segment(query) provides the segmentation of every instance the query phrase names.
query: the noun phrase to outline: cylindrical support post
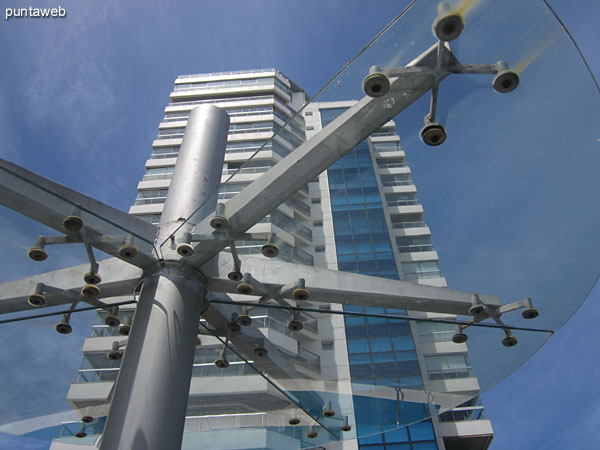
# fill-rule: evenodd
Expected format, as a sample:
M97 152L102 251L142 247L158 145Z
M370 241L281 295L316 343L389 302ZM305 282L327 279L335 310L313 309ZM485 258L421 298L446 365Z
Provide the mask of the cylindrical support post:
M206 305L206 280L193 269L179 261L180 257L175 251L164 253L166 261L158 272L145 278L122 364L116 383L111 406L100 446L101 450L153 450L176 449L181 447L200 316ZM161 218L157 241L160 245L174 232L189 233L188 227L179 226L196 211L210 202L210 212L214 211L222 170L229 123L228 115L222 110L213 106L204 105L194 109L190 116Z
M202 105L193 109L189 117L188 122L161 217L159 237L159 242L163 242L183 221L191 218L190 225L194 225L210 213L214 213L216 207L218 188L220 184L229 127L229 116L224 110L210 105ZM182 232L189 232L188 227L184 227Z
M181 447L199 321L204 301L205 287L201 279L192 279L176 267L170 265L168 269L145 280L114 393L100 448L104 450L144 450L177 449Z

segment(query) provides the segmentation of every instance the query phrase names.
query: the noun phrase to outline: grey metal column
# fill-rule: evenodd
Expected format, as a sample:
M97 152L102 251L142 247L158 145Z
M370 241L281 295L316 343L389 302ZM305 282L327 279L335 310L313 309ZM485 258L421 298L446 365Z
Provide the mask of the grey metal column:
M169 248L163 253L166 260L157 272L146 276L114 393L100 448L104 450L175 450L181 447L200 314L206 307L206 280L192 268L180 262L178 254ZM229 124L229 117L224 111L213 106L202 106L194 109L191 113L163 212L157 242L163 242L181 221L209 199L214 210L222 169ZM176 232L176 239L186 230Z

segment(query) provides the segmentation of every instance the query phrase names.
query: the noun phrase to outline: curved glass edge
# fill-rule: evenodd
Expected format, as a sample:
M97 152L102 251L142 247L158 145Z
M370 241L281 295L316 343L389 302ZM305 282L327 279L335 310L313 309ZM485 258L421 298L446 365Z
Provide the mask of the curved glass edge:
M445 276L452 288L496 295L507 303L530 296L541 315L536 321L538 328L557 329L568 319L585 299L598 278L599 257L590 250L598 247L593 231L599 219L590 206L598 196L590 170L599 164L597 152L589 152L595 142L595 119L598 115L598 89L586 66L544 1L524 2L455 1L450 4L464 16L467 24L463 33L450 47L459 60L466 63L493 63L502 59L521 76L520 88L514 93L499 95L490 88L492 75L453 75L441 83L438 115L451 133L445 149L438 151L426 150L414 135L427 111L425 97L402 114L403 121L397 121L403 140ZM436 41L429 25L437 15L437 1L419 1L400 14L403 20L395 21L313 98L312 102L342 100L362 97L362 81L371 65L379 65L385 69L405 65ZM584 238L577 242L564 239L566 229L576 230ZM525 326L524 320L515 313L508 313L512 326ZM484 116L494 127L478 126ZM482 142L488 151L484 152L472 142ZM522 355L514 360L515 368L523 362ZM572 117L566 122L562 111L569 111ZM469 218L464 221L453 220L457 214ZM531 133L532 129L546 130L543 134ZM565 153L566 147L577 150ZM558 121L560 126L547 126Z
M557 58L552 53L569 54L564 45L565 39L572 42L556 23L544 13L549 9L542 0L525 5L515 1L499 6L487 1L469 2L453 1L452 5L466 16L467 26L464 33L453 45L454 52L462 61L491 62L503 57L509 66L522 71L524 89L532 89L529 77L552 73L547 69L548 59L551 63ZM362 97L361 82L371 65L378 64L385 68L406 64L435 40L429 27L422 24L433 20L436 15L437 1L422 1L412 4L395 19L391 24L328 83L311 101L348 99ZM491 121L502 117L504 107L515 108L516 96L502 98L494 93L482 96L480 87L488 82L490 77L477 78L473 75L467 75L461 83L447 81L450 85L475 87L475 92L466 94L463 100L453 101L450 95L446 105L453 105L451 110L446 107L441 108L440 115L446 115L448 121L453 121L458 111L463 112L467 109L465 103L480 105L490 103L484 110L480 107L470 114L474 117L492 113ZM495 28L490 31L490 22L504 30L504 35L508 29L506 23L510 21L511 29L528 28L518 26L532 16L536 17L537 36L534 32L528 33L535 38L531 43L525 42L520 35L513 33L508 41L498 38ZM553 317L552 312L543 319L545 327L554 329L560 326L574 311L570 302L566 308L553 300L553 306L562 309ZM437 154L438 162L433 162L431 157L416 156L414 163L415 178L424 174L422 166L427 163L434 169L448 163L448 157ZM436 211L439 201L427 201L431 206L425 205L426 215ZM453 282L452 267L447 277L454 286L461 286L464 282L457 276ZM585 289L588 293L598 275L597 270L590 279L585 281ZM418 183L425 195L430 196L434 193L426 182ZM576 73L581 64L581 58L577 54L570 65ZM451 268L457 257L445 259L442 253L441 262ZM398 35L414 37L408 44L404 39L402 47L398 45ZM203 209L193 221L198 222L212 210L212 206L207 211ZM433 234L436 240L443 243L444 235ZM526 100L533 104L537 104L531 98L534 94L528 94ZM514 298L514 294L508 292L505 298ZM587 295L578 293L576 297L583 299ZM561 95L557 101L563 101L567 95ZM429 186L439 187L439 183L432 182ZM417 143L411 138L407 138L408 142ZM506 107L499 102L506 100ZM485 32L485 40L479 37ZM564 73L563 77L569 76L574 74ZM464 122L472 123L467 117ZM407 19L397 22L400 17ZM427 182L430 177L422 177ZM486 142L494 140L487 137ZM540 48L539 41L544 43ZM540 91L537 87L535 95Z
M536 342L531 344L527 353L532 352L533 352L542 345L543 345L543 341L545 341L545 339L540 339L540 341L536 341ZM514 368L514 363L511 363L510 367L504 369L506 372L507 375L511 370L515 369ZM523 363L522 362L526 360L526 356L525 358L520 360L519 365ZM520 343L526 339L522 339L519 335L519 339ZM473 336L470 335L470 341L474 341ZM470 343L470 353L472 352L471 345ZM451 280L453 278L451 277L447 277ZM483 331L477 330L479 332L483 333ZM560 317L564 319L564 315ZM443 255L442 257L442 262L443 260ZM495 363L498 361L494 361ZM496 337L493 338L496 339ZM494 343L497 344L497 342ZM509 350L511 349L506 349ZM491 353L490 356L491 358ZM478 377L480 376L479 374Z

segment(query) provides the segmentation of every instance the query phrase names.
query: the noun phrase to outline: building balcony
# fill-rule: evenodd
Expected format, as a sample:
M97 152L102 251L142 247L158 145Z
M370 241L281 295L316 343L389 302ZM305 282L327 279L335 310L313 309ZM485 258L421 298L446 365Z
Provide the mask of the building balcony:
M167 147L180 147L182 142L183 135L177 137L168 137L170 136L158 137L152 143L152 148Z
M193 99L222 97L247 96L258 95L270 93L275 93L287 102L292 101L288 93L272 83L265 84L257 84L233 86L214 86L202 88L200 87L194 87L173 91L170 95L171 102L184 101L189 101Z
M450 376L456 375L457 378L448 378L428 381L427 384L429 389L434 392L463 393L468 393L472 392L474 397L479 392L480 386L477 378L473 376L463 377L458 378L459 374L464 376L467 372L461 372L457 370L455 374L449 372L445 375Z
M406 236L410 236L427 235L431 234L429 227L423 222L398 222L396 223L392 223L392 234L399 237ZM402 225L411 223L415 225L404 226Z
M139 190L156 189L168 189L171 181L170 177L158 177L155 179L149 179L140 181L137 186L138 192Z
M139 205L134 205L130 207L128 213L132 215L153 214L161 214L164 207L164 202L162 203L149 204Z
M209 104L223 108L232 108L257 106L274 105L275 100L273 95L265 95L263 96L244 96L219 99L207 99L190 101L176 102L171 103L164 109L164 113L189 112L198 105L205 104Z
M390 142L394 141L396 142L400 142L400 138L397 134L395 130L381 130L383 132L375 133L368 138L374 143L379 142Z
M145 166L146 168L165 167L175 166L177 160L177 156L170 156L172 157L156 158L152 158L147 160Z
M493 436L493 429L489 420L463 420L461 421L438 423L438 433L443 439L446 450L487 450L492 442Z
M416 193L418 188L414 185L412 181L408 180L408 181L383 182L382 181L383 189L383 194L404 193Z
M432 250L433 251L423 251L407 252L403 252L399 253L399 260L402 262L410 262L431 261L435 261L439 260L439 256L436 251Z

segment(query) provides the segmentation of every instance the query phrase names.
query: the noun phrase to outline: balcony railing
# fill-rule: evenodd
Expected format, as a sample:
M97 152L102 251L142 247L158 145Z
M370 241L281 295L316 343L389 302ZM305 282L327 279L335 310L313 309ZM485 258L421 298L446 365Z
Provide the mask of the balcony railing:
M414 228L427 227L427 224L423 221L417 221L413 222L393 222L392 225L393 228L405 229L408 228Z
M445 369L433 371L428 371L429 380L459 379L462 378L470 378L472 374L470 366L464 368L459 368Z
M239 169L233 168L228 169L224 169L222 173L224 175L230 175L235 173L238 174L245 174L262 173L266 172L271 169L271 166L264 166L260 167L244 167Z
M418 340L423 343L442 342L447 342L451 341L455 331L435 331L424 334L420 334Z
M194 364L192 373L194 377L209 376L238 376L250 374L255 375L256 371L251 369L244 361L229 361L231 365L226 369L221 369L215 366L213 362ZM116 380L119 372L119 368L108 368L104 369L84 369L79 371L76 383L112 382ZM288 329L290 336L292 332Z
M104 369L83 369L78 371L78 375L76 383L82 383L105 382L114 382L116 379L120 368L106 368Z
M158 135L156 138L156 140L178 139L182 139L183 137L183 133L178 133L176 134L168 134Z
M412 199L408 200L394 200L388 201L386 202L387 206L405 206L416 205L420 204L419 200L415 199Z
M251 74L258 73L256 74L263 73L276 73L276 69L272 68L262 69L242 70L234 71L216 72L210 73L196 74L182 75L178 76L178 79L199 78L206 78L216 76L230 75Z
M314 262L313 256L306 252L296 247L294 247L293 251L293 255L295 259L306 265L313 266Z
M450 411L445 412L439 415L440 422L449 422L466 421L481 420L485 418L484 410L482 406L476 406L474 407L460 408L454 409Z
M298 354L296 360L300 362L310 368L320 373L321 366L320 365L320 356L304 348L299 346L298 349Z
M170 158L174 158L178 157L178 152L173 152L171 153L153 153L151 154L150 159L159 159Z
M379 169L398 168L402 168L407 167L407 164L405 163L378 163L377 166Z
M268 328L279 332L289 337L294 337L293 332L289 329L287 325L269 316L252 316L253 327L254 325L258 328Z
M432 244L422 244L418 245L414 244L416 245L408 245L398 246L397 248L400 253L420 252L433 251L434 251L434 248Z
M299 210L308 216L310 216L310 206L294 197L292 197L284 203L288 205L295 208Z
M180 92L200 90L222 89L245 88L251 87L264 86L275 87L276 83L272 78L264 78L263 80L246 83L232 83L218 82L222 84L213 84L199 83L193 86L187 86L182 84L178 85L175 85L174 90L176 92Z
M166 197L156 197L154 198L144 198L136 199L134 204L137 205L156 204L160 204L165 203Z
M93 325L91 333L88 337L107 337L118 336L122 338L122 335L118 333L119 327L111 327L107 325Z
M142 180L145 181L154 180L167 179L171 179L173 175L173 173L168 173L164 174L147 174L143 176Z
M405 280L427 279L436 278L441 278L442 276L442 272L438 270L434 270L436 271L419 272L413 273L405 273L404 276Z
M273 100L275 96L271 95L262 95L264 96L241 97L234 97L226 99L212 99L198 100L182 102L172 102L168 104L169 107L178 106L192 106L202 104L213 104L217 103L221 104L243 102L254 102L258 100Z
M207 363L193 364L192 377L199 377L216 376L214 377L230 376L256 375L256 370L254 370L243 361L229 361L229 366L224 369L216 367L213 362Z
M411 185L414 183L410 180L396 180L392 181L388 181L382 182L382 186L384 187L388 187L403 186Z

